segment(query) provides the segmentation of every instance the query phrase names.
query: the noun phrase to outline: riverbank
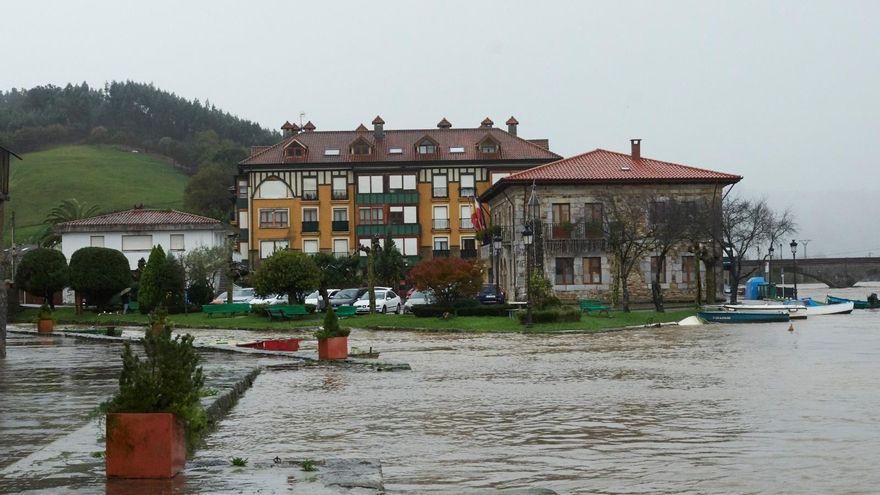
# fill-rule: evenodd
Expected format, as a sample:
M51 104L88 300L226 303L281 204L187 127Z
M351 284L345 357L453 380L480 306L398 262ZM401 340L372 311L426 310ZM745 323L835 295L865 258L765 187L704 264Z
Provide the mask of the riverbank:
M343 326L373 330L390 331L456 332L469 333L546 333L576 331L581 332L593 332L679 321L696 313L695 308L661 313L653 311L611 312L610 316L601 315L585 315L577 322L546 323L534 324L530 330L514 319L503 317L455 317L448 319L416 317L412 315L361 315L341 320ZM265 317L254 314L231 316L212 316L202 313L169 315L176 328L254 330L305 330L317 328L323 324L323 314L313 314L299 319L286 321L270 321ZM147 326L149 317L138 313L120 314L105 313L101 314L86 312L77 316L71 307L58 307L54 313L57 324L93 326ZM14 322L23 324L35 321L38 308L25 308L15 317Z

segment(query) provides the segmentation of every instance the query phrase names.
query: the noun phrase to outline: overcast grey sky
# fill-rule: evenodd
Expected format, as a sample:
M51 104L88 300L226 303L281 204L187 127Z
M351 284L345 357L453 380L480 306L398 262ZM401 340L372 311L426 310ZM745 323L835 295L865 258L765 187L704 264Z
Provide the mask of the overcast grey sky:
M808 255L880 256L880 172L873 148L880 133L879 1L612 1L603 2L499 1L311 1L307 2L155 1L31 1L4 2L1 89L83 81L96 86L113 79L147 82L187 98L205 99L234 114L276 129L286 120L297 121L300 110L322 130L352 129L381 113L387 128L433 127L444 116L456 127L473 127L488 115L499 125L515 114L522 137L549 138L553 151L568 156L598 148L627 152L630 138L641 137L643 156L744 175L733 192L752 197L766 196L776 208L792 208L801 227L798 239L810 239Z

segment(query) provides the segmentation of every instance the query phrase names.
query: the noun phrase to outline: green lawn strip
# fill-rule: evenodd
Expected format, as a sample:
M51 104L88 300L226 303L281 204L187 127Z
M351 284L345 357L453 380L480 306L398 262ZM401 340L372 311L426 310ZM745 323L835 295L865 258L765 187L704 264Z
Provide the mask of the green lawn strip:
M436 318L420 318L410 315L362 315L341 320L340 325L363 329L444 332L488 333L513 333L529 331L534 333L572 331L591 332L650 324L678 321L696 313L695 309L657 313L652 311L612 312L611 317L601 316L583 316L579 322L539 323L528 329L517 320L504 317L454 317L447 320ZM208 316L202 313L169 315L169 319L179 328L263 330L277 330L315 328L322 325L324 315L318 314L287 321L269 321L266 317L253 314L245 316ZM139 313L123 315L119 314L97 314L90 311L77 316L72 308L58 308L54 313L57 324L108 325L147 325L148 317ZM26 308L16 316L15 322L26 323L35 321L38 308Z

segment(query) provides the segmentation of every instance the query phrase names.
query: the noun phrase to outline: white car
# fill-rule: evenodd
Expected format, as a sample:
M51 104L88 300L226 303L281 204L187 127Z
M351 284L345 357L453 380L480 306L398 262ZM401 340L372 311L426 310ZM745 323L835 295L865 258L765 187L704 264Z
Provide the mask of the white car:
M404 313L412 313L412 307L416 305L429 304L433 304L434 302L433 296L431 292L414 291L406 301L404 305Z
M272 294L265 297L260 297L252 299L250 302L251 305L267 305L288 304L288 296L279 294Z
M316 290L305 297L304 303L314 305L317 311L322 311L324 308L324 302L319 290ZM339 289L327 289L328 298L332 297L335 294L341 290Z
M401 313L403 309L400 297L392 290L388 288L378 288L374 288L376 311L383 313ZM369 313L369 292L366 292L354 303L357 313Z
M250 303L255 296L254 288L239 288L235 287L233 291L233 303ZM227 303L227 292L221 292L210 304L223 304Z

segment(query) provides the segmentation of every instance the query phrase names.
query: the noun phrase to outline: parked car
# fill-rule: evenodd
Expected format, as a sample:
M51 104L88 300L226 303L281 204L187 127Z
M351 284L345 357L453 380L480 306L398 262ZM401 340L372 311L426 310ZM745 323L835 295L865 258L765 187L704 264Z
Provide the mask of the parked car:
M361 295L367 291L367 288L349 288L347 289L343 289L333 295L330 299L331 306L335 308L341 306L351 306Z
M433 294L429 291L424 292L420 291L413 291L406 300L404 304L404 313L412 313L412 307L416 305L433 304L434 302Z
M265 297L256 297L250 301L250 305L267 305L288 304L288 297L285 293L284 295L278 294L272 294Z
M494 303L503 304L505 301L505 294L503 290L495 284L483 284L483 285L478 295L478 300L483 304L496 304Z
M310 304L315 305L317 311L324 311L324 302L319 290L316 290L306 296L305 300L305 304ZM332 298L334 294L340 291L340 289L327 289L328 297Z
M255 296L254 288L234 288L233 293L233 303L250 303ZM217 296L210 304L223 304L227 303L227 292L225 291Z
M374 287L375 297L375 303L376 311L383 313L401 313L403 309L401 299L394 291L389 288L384 288ZM358 313L369 313L369 293L366 292L353 304L356 308Z

